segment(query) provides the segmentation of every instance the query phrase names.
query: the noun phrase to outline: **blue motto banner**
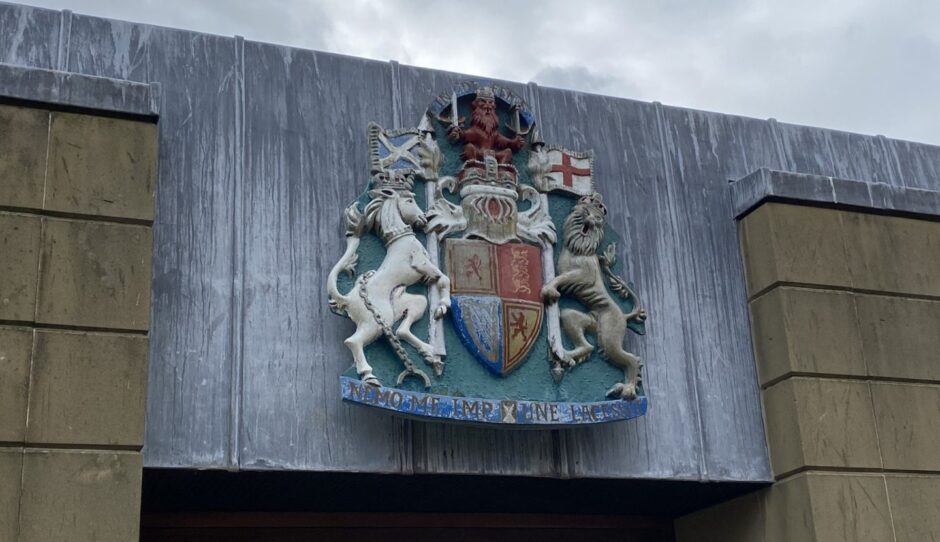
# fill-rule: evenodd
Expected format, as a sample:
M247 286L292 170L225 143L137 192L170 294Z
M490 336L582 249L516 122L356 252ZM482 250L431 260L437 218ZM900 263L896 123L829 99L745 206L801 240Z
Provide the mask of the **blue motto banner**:
M626 420L645 415L647 410L646 396L633 401L614 400L582 403L455 397L371 385L350 377L341 376L341 394L345 401L370 406L408 416L446 421L455 421L486 425L525 426L543 427L598 424Z

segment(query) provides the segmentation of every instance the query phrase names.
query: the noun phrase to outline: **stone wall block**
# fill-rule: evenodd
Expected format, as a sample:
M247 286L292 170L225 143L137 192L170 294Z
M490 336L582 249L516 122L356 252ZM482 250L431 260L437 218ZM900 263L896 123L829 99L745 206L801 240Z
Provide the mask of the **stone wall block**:
M870 376L877 377L940 381L940 301L924 300L883 296L858 295L856 301L861 330L861 340Z
M874 406L875 419L881 441L885 469L920 470L940 472L940 386L932 385L881 383L873 383L871 387Z
M940 475L887 475L886 479L897 542L916 542L940 540L940 491Z
M15 541L17 536L19 509L19 502L23 463L23 448L6 448L0 447L0 541Z
M31 329L0 326L0 442L23 442L25 438L26 416L28 396L29 372L33 338L33 333Z
M791 378L774 385L764 391L764 405L771 462L775 475L779 476L802 467L881 468L881 459L876 436L871 396L868 383L825 379Z
M72 542L77 541L126 542L138 539L142 458L138 452L27 450L24 458L19 542Z
M791 373L810 373L846 376L865 376L867 372L862 347L862 339L857 320L854 295L843 292L783 287L773 289L751 302L750 307L756 360L760 379L762 385Z
M819 542L851 541L856 542L884 542L893 538L884 481L880 475L807 473L798 475L776 484L764 493L764 507L766 542L814 541Z
M940 238L940 223L930 221L891 216L874 215L863 213L843 213L846 245L852 282L857 289L905 294L940 296Z
M813 513L815 539L820 542L839 541L868 542L892 541L892 529L884 480L881 475L847 474L829 474L811 473L806 476Z
M41 230L41 220L34 216L0 212L0 320L29 321L33 320L35 314Z
M776 484L766 490L763 494L765 520L764 527L764 542L791 542L796 541L815 542L815 538L812 505L810 498L809 485L806 474L802 474Z
M826 473L802 473L779 482L770 488L676 519L676 540L680 542L780 542L881 542L893 540L892 527L885 484L882 475Z
M710 542L764 542L765 521L763 506L764 492L756 492L676 519L675 524L676 540L683 541ZM728 520L734 518L733 522Z
M799 475L776 484L764 493L765 542L788 542L799 541L832 542L841 541L864 542L881 542L893 540L884 481L880 475L833 474L808 473Z
M150 228L142 226L53 219L43 219L42 259L37 319L41 323L122 329L147 330L149 325L151 281L152 235Z
M851 283L843 238L840 213L827 209L774 203L769 203L762 206L744 218L740 225L749 298L777 282L783 282L850 287Z
M63 444L109 446L113 445L143 447L148 347L148 339L142 336L93 333L37 331L33 362L27 442L31 444Z
M33 209L41 209L43 201L43 188L45 171L50 113L46 110L0 104L0 206Z
M151 123L79 114L53 112L51 124L48 176L46 190L45 209L53 211L145 220L153 220L154 190L156 180L157 126Z

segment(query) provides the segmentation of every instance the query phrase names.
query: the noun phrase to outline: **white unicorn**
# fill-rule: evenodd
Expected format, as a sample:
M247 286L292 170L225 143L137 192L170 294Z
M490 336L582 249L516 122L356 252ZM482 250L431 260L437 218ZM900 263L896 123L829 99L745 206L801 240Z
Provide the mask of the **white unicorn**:
M357 372L364 383L381 386L365 356L363 349L384 334L405 366L397 381L399 385L408 376L420 377L428 388L431 384L429 376L414 366L400 342L404 340L418 350L426 363L431 365L436 375L442 374L444 366L440 356L434 354L431 346L412 333L411 326L425 315L428 303L424 296L406 292L407 287L420 281L437 290L439 300L433 312L433 319L441 319L451 307L449 279L431 261L425 248L415 236L411 226L424 227L428 219L417 204L412 191L413 181L410 174L394 171L390 173L382 171L373 176L371 189L368 194L371 199L361 214L355 202L345 210L347 244L345 252L329 273L327 285L331 309L338 314L345 314L357 324L357 330L343 342L352 352ZM361 236L371 230L385 243L386 255L379 268L358 277L352 290L344 296L337 288L337 277L342 270L354 276L358 258L357 251ZM392 333L392 326L400 320L402 324Z

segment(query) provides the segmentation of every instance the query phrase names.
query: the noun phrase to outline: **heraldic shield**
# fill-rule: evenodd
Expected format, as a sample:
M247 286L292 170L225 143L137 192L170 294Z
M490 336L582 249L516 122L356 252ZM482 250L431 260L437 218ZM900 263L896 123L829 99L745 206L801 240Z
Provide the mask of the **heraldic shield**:
M505 376L518 366L532 348L541 328L544 310L540 297L542 285L541 254L538 247L522 243L509 243L497 245L482 240L464 239L448 239L445 243L445 266L451 279L452 320L460 339L478 361L495 374Z
M640 358L625 347L626 331L644 334L646 314L631 284L620 277L626 268L616 257L617 234L608 225L607 209L594 184L594 154L543 143L536 128L534 113L519 94L489 82L465 81L433 100L416 127L387 129L373 123L368 126L369 176L363 193L343 213L347 247L326 278L330 310L353 321L345 340L353 364L340 379L342 396L346 401L420 419L503 426L566 426L627 420L645 414L648 402L642 383Z

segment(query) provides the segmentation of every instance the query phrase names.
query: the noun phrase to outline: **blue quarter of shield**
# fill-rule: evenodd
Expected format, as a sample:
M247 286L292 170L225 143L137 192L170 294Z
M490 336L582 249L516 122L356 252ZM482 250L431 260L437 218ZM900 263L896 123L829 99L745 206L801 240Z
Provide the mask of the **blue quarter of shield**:
M463 344L477 360L493 373L501 376L503 368L502 311L502 304L500 298L493 296L475 296L457 295L452 297L453 320L457 334Z

